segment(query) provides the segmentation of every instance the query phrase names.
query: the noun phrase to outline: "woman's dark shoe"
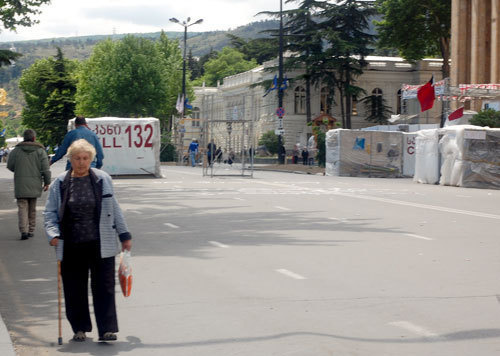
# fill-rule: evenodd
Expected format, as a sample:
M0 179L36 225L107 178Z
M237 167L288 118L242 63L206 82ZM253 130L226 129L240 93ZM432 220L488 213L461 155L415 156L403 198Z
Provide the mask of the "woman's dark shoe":
M75 333L73 337L73 340L78 342L82 342L86 340L86 337L85 332L81 331L79 331Z
M28 235L28 238L32 238L35 236L33 235L35 234L31 233L26 234Z
M28 233L22 233L21 236L21 240L27 240L29 237Z
M99 341L113 341L117 340L117 335L111 332L106 332L101 336L99 337Z

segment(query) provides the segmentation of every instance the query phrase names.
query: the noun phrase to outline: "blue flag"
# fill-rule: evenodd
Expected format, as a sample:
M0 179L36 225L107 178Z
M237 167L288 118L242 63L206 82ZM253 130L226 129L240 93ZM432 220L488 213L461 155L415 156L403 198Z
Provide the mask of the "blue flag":
M184 106L188 109L192 110L193 109L192 105L189 104L189 99L186 97L184 104Z

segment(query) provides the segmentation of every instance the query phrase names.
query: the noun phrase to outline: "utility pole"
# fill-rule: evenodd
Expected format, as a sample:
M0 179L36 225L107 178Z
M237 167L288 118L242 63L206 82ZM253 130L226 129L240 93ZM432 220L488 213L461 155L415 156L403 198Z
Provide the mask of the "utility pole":
M279 124L277 129L281 130L278 136L278 158L279 164L284 164L286 159L286 151L282 148L283 146L282 132L283 126L283 117L284 113L283 106L283 91L282 87L283 81L283 17L282 0L280 0L280 17L279 40L279 68L278 81L277 85L278 87L278 111L282 113L278 115Z

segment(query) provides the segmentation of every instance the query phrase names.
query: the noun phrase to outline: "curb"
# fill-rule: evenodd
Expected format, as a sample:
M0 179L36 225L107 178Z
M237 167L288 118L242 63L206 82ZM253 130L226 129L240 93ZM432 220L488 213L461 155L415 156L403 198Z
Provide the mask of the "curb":
M322 176L325 174L321 173L313 173L301 171L282 170L274 169L263 169L255 168L254 166L253 170L256 171L260 171L267 172L265 171L272 172L293 173L294 174L313 175L318 175Z
M10 336L1 316L0 317L0 355L5 356L14 356L16 355L14 351L13 345Z

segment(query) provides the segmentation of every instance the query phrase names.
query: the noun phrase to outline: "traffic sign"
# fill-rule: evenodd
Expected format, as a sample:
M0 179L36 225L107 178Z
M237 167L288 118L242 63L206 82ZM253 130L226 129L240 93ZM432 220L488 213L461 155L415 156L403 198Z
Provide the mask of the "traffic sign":
M275 132L276 135L284 135L285 132L284 129L276 129Z
M278 118L277 128L279 129L283 129L283 118L281 117Z
M276 115L281 118L285 115L285 109L283 107L279 107L276 111Z

